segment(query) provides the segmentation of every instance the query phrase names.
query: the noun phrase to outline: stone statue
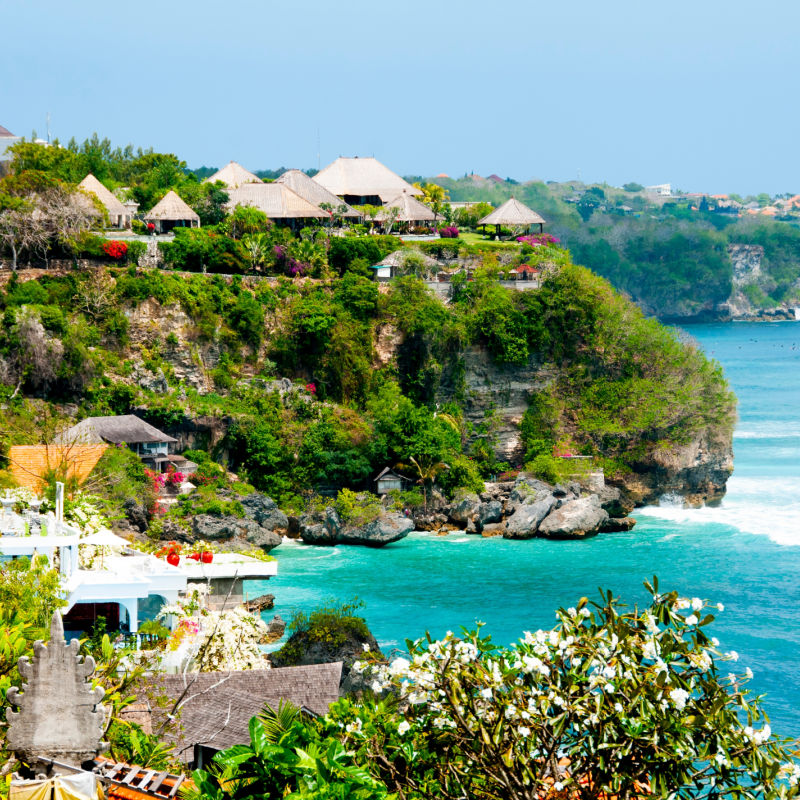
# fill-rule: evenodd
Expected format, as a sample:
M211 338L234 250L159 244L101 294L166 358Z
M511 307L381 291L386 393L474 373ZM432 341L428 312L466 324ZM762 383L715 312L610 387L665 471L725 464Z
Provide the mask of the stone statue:
M7 695L9 702L20 710L7 709L7 745L23 762L32 763L42 758L61 761L76 766L93 758L108 746L101 743L105 721L105 707L100 703L106 691L100 687L92 689L88 681L95 668L94 658L78 656L79 643L76 639L66 644L61 614L57 610L52 617L49 643L45 646L41 640L35 641L33 661L25 656L19 659L18 668L24 680L21 695L16 687L9 689Z

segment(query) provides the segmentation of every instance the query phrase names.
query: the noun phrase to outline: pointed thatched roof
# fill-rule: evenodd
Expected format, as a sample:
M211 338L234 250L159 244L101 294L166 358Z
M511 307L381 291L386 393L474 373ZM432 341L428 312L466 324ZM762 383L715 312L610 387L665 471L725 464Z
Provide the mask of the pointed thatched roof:
M519 201L512 197L498 208L480 220L478 224L483 225L488 225L525 226L533 224L545 224L545 220L537 213Z
M237 206L248 206L256 208L262 211L271 219L281 219L328 218L329 214L293 191L286 184L274 182L275 183L245 184L229 191L229 202L226 206L231 210Z
M361 158L350 158L340 157L315 175L312 179L337 196L349 195L365 197L378 195L383 203L394 198L404 190L411 195L421 195L422 192L414 187L373 157Z
M9 137L12 138L18 138L13 134L6 128L0 125L0 138L5 138Z
M118 198L97 179L93 174L89 173L79 184L79 188L94 195L106 209L110 217L119 216L129 216L130 213Z
M190 220L199 222L199 215L185 203L175 191L171 190L159 201L159 203L146 214L144 220L156 220L181 221Z
M261 179L253 173L244 168L238 163L234 161L229 161L231 162L203 181L211 183L221 180L228 188L237 188L242 185L248 183L262 183Z
M286 185L299 196L318 207L323 203L327 203L336 208L343 204L342 200L302 171L293 169L283 173L275 182ZM347 210L342 216L347 217L358 218L363 215L345 203Z
M398 214L394 219L399 222L424 221L434 221L437 215L428 207L404 191L403 191L384 204L383 210L376 215L375 219L380 222L389 218L389 209L398 209Z

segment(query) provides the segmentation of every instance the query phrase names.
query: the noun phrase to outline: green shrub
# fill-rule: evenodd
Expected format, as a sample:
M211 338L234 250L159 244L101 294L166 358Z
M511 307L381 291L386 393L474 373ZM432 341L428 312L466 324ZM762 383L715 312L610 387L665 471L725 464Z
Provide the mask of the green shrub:
M330 242L330 249L328 255L329 265L341 275L346 271L355 259L365 259L372 265L376 264L388 255L404 246L398 238L390 236L364 236L362 237L333 237Z

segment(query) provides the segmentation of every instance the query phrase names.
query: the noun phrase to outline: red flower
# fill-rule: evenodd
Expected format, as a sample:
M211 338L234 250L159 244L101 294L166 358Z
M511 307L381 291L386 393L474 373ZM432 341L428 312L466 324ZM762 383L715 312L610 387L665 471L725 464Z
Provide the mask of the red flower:
M147 224L147 230L151 232L155 230L155 226L153 222Z
M126 243L115 240L105 242L102 246L103 251L109 256L115 260L119 260L125 257L129 248Z

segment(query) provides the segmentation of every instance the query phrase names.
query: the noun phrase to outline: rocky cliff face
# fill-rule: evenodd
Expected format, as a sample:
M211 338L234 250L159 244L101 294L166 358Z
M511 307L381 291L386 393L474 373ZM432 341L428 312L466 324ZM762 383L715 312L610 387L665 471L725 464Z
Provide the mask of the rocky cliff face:
M442 376L438 400L442 402L457 399L460 395L467 421L476 426L484 423L488 414L496 414L496 452L499 459L513 463L520 463L524 457L524 446L520 437L520 424L533 394L545 388L554 379L554 370L537 363L533 358L524 366L496 364L484 349L471 346L462 352L463 379L458 369L449 368Z
M532 396L550 384L555 376L555 368L532 361L522 367L495 364L484 349L473 347L463 353L463 377L458 377L455 369L443 374L438 400L455 400L460 391L467 420L476 425L484 422L487 413L494 413L496 420L496 454L498 459L521 465L524 459L525 450L520 433L520 424ZM632 506L657 502L662 495L677 494L692 506L717 500L724 495L726 482L733 470L732 436L724 432L705 431L687 445L666 450L655 450L634 465L634 471L615 481L622 489L627 503Z
M686 445L666 450L656 450L635 465L635 471L621 477L617 482L623 489L627 498L637 506L656 502L665 495L676 495L689 505L696 506L720 500L725 494L727 480L733 472L733 454L731 437L717 432L707 431Z

